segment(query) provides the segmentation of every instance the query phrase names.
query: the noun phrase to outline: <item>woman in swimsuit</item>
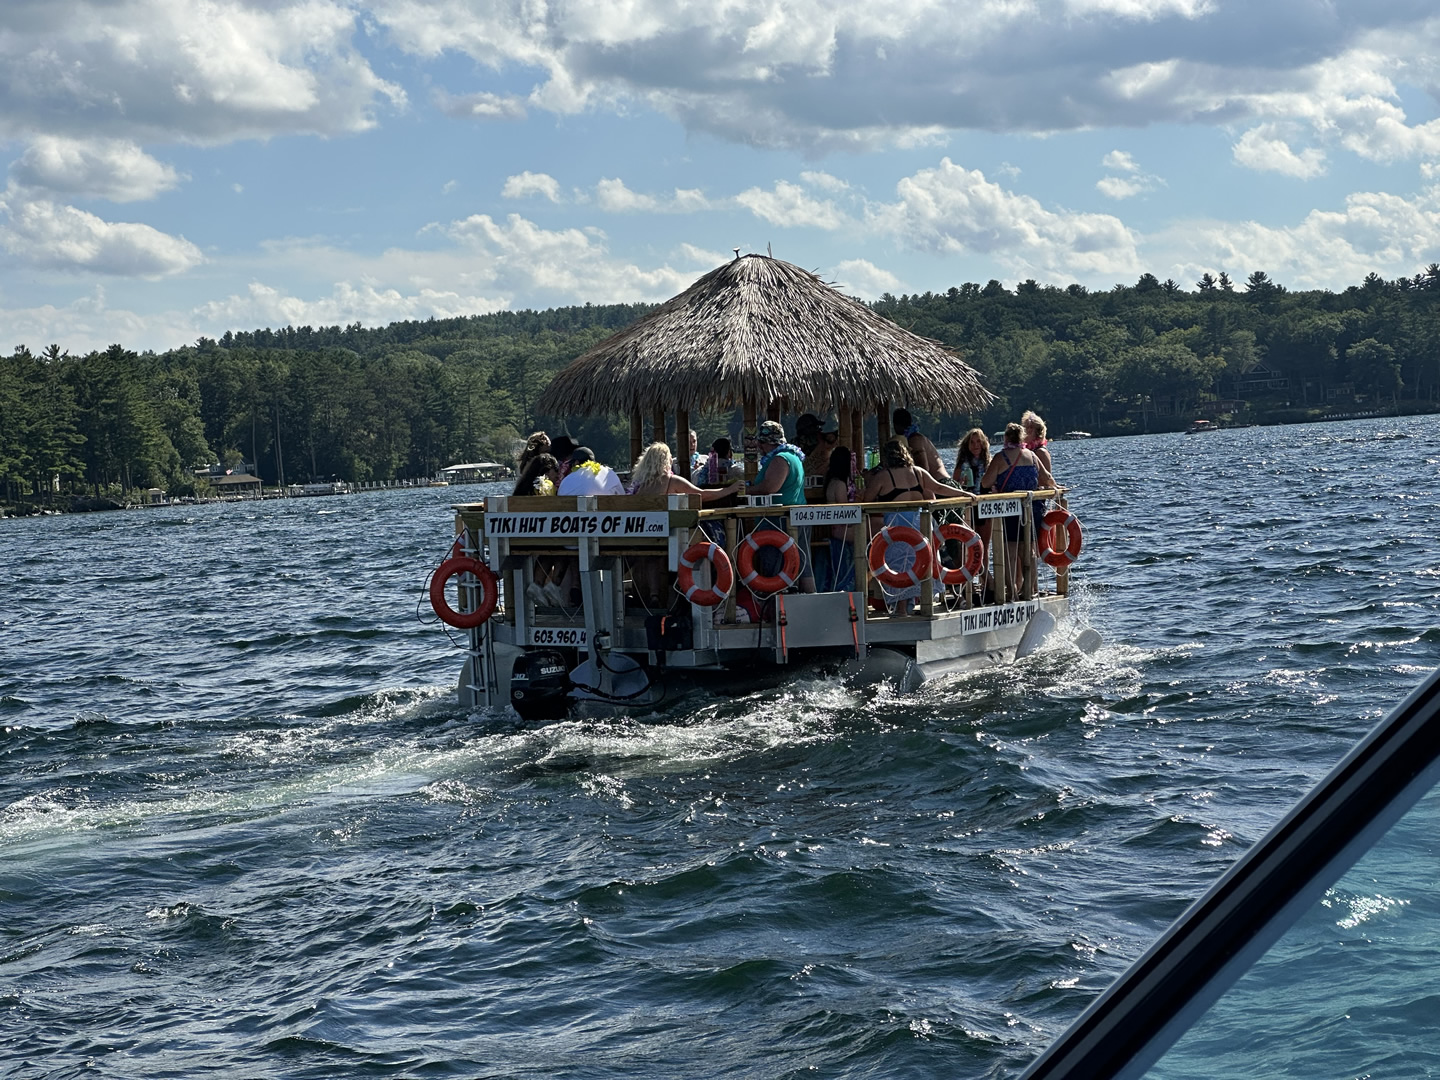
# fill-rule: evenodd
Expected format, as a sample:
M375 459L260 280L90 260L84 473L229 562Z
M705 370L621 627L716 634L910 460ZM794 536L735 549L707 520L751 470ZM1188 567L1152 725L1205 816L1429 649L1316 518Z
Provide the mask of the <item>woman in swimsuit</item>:
M982 479L982 492L995 492L1032 491L1042 487L1049 488L1055 485L1049 469L1036 455L1022 445L1022 426L1012 422L1006 426L1004 448L994 456ZM1022 518L1018 516L1003 518L1007 550L1008 573L1013 596L1019 596L1019 587L1016 574L1018 565L1018 543Z
M938 482L927 470L916 465L904 439L892 439L883 447L881 467L871 474L860 497L861 502L928 501L938 497L946 498L964 495L963 490ZM891 544L887 547L886 562L893 569L902 571L914 564L914 551L908 544ZM898 524L919 527L919 509L886 512L883 517L884 527ZM919 595L919 586L912 586L899 590L893 590L881 584L887 603L900 603L902 608L908 608L909 600Z

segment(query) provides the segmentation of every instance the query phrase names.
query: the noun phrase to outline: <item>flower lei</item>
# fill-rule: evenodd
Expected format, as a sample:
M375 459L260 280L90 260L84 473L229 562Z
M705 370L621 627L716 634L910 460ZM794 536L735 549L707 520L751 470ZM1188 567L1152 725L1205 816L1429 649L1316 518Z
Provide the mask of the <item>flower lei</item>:
M600 462L593 459L574 466L571 470L578 469L583 469L589 472L594 476L598 477L600 472L604 467Z

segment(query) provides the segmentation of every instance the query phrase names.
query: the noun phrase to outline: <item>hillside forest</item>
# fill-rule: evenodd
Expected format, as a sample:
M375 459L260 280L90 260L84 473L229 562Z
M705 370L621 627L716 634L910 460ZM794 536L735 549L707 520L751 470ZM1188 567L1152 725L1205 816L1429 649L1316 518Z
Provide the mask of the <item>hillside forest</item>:
M79 496L125 499L133 489L163 488L172 496L207 493L203 466L252 467L269 485L338 478L354 483L431 477L449 463L510 460L520 439L530 430L569 431L617 466L628 456L628 418L574 418L537 415L534 402L555 373L588 348L650 310L647 304L555 308L393 324L232 332L161 353L138 353L121 345L77 356L55 343L36 352L22 345L0 360L0 501L54 502ZM1100 436L1178 430L1198 416L1229 424L1290 422L1366 412L1416 412L1440 408L1440 264L1412 277L1386 281L1375 274L1341 292L1289 290L1258 270L1241 283L1207 274L1190 288L1149 275L1104 292L1037 284L968 283L937 293L883 297L871 306L906 328L954 347L978 372L997 400L979 416L920 415L922 428L948 447L972 424L992 431L1030 407L1045 416L1053 434L1077 428ZM738 415L691 417L704 440L739 431Z

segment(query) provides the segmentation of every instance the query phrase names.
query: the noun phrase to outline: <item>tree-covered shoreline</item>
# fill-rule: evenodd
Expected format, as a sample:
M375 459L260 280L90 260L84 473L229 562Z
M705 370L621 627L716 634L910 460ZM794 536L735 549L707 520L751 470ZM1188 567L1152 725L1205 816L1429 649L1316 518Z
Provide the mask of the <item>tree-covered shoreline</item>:
M268 485L337 478L356 483L424 478L457 461L508 460L517 439L536 427L570 432L617 464L628 454L628 420L539 416L533 403L555 373L588 348L651 309L651 304L593 305L389 324L234 332L161 353L137 353L119 344L78 357L53 344L37 353L22 345L0 360L0 502L69 506L77 498L126 500L132 491L160 487L174 496L207 494L209 481L195 470L217 461L236 469L249 462ZM1053 434L1077 428L1104 436L1181 429L1197 416L1228 423L1291 422L1364 411L1415 412L1440 408L1440 264L1390 282L1373 275L1342 292L1288 290L1257 270L1242 285L1206 274L1191 290L1145 273L1135 284L1100 291L1023 282L1012 290L995 281L878 300L872 307L907 328L957 348L998 399L979 416L922 416L922 424L948 446L972 423L991 431L1029 407L1045 415ZM704 437L738 430L739 417L697 417Z

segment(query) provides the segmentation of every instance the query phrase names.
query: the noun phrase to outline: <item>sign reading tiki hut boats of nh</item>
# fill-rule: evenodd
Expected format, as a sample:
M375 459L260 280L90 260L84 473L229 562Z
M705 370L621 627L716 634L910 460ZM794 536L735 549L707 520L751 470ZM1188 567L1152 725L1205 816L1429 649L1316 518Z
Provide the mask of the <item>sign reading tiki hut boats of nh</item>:
M454 545L429 582L430 599L441 620L463 632L462 704L473 709L510 703L524 719L553 719L576 707L651 710L668 697L710 682L729 688L780 676L793 664L827 665L859 685L889 680L905 691L943 674L1012 660L1033 651L1066 613L1070 567L1082 550L1082 528L1046 468L1015 439L978 491L953 487L909 411L975 413L992 400L972 369L944 345L906 331L806 271L770 256L738 256L581 356L556 376L536 406L549 417L618 416L630 420L630 487L583 448L537 485L455 506ZM692 425L703 428L699 450L690 441Z

